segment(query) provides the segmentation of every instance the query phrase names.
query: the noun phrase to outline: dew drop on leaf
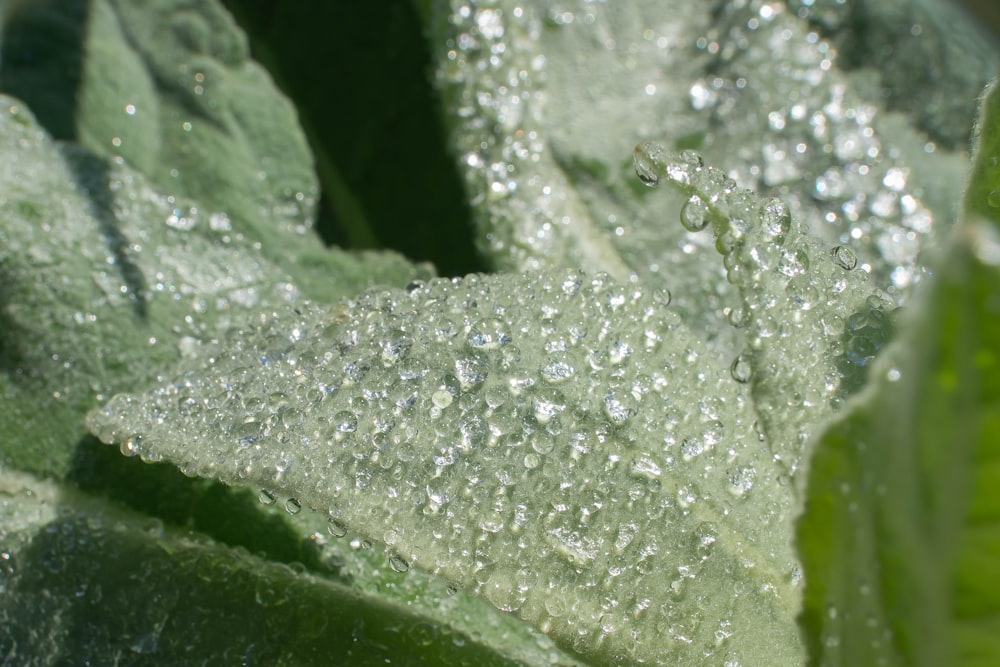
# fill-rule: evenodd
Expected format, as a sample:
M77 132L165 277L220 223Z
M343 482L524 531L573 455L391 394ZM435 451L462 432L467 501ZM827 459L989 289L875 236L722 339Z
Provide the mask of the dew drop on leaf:
M271 491L267 490L261 490L258 496L259 502L264 505L273 505L276 500L275 495Z
M854 269L857 264L857 259L856 255L852 249L846 246L838 245L832 249L831 254L836 264L843 269L849 271Z
M142 434L136 433L123 440L119 448L122 454L128 457L132 457L138 454L142 443Z
M680 219L683 227L689 231L694 232L703 230L708 225L708 208L705 202L697 195L692 195L685 203L682 207L680 213Z
M295 498L290 498L286 500L284 507L286 511L291 515L296 515L301 511L302 507L301 503Z
M345 536L348 531L346 526L335 518L331 517L328 519L327 530L330 535L337 538L341 538Z
M389 564L392 570L399 573L405 573L410 569L410 565L408 561L397 555L394 555L389 558Z
M639 151L638 146L634 158L635 172L641 182L650 187L656 187L659 183L659 176L655 171L651 164L647 160Z
M781 199L775 198L770 198L763 206L760 214L762 229L767 236L772 240L779 242L783 241L785 235L789 232L791 224L791 215L786 204Z
M338 432L345 433L350 433L356 431L358 424L358 419L354 413L344 410L346 411L340 411L334 415L334 427Z
M748 352L744 351L734 359L730 369L731 375L735 381L744 384L750 381L752 373L752 369L750 361L750 356Z

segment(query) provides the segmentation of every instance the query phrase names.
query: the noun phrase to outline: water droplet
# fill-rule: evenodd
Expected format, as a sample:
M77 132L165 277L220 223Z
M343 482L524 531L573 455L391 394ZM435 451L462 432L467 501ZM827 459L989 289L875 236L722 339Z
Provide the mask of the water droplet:
M281 420L284 427L291 430L296 428L301 425L304 420L305 415L301 410L294 408L288 408L281 413Z
M793 277L804 273L809 270L810 264L808 254L804 247L796 247L783 250L781 258L778 268L781 273L789 277Z
M683 440L681 446L681 450L682 458L686 461L690 461L704 452L705 449L704 444L700 438L690 437Z
M350 433L356 431L358 424L358 420L355 414L345 410L337 412L334 416L334 428L341 433Z
M987 198L987 202L990 207L1000 208L1000 190L993 190L988 194Z
M392 570L399 573L405 573L410 569L410 565L408 561L397 555L394 555L389 557L389 563Z
M746 493L753 487L757 472L755 468L751 467L742 467L734 471L730 476L730 485L729 490L731 494L738 497L742 496Z
M142 443L143 436L139 432L131 435L122 442L119 448L123 455L129 457L133 457L138 454Z
M689 231L694 232L701 231L707 226L709 218L708 215L709 212L707 204L697 195L692 195L683 205L680 212L680 220L683 227Z
M731 325L736 328L741 328L746 326L749 321L749 311L741 307L737 307L730 310L728 318Z
M604 412L613 425L620 426L624 424L633 416L638 412L638 402L630 391L623 389L609 390L605 396L603 404Z
M541 457L536 453L532 452L525 455L523 459L523 463L526 468L530 470L537 468L541 462Z
M660 178L649 158L647 154L648 149L653 145L649 144L641 144L636 146L633 157L635 172L641 182L650 187L658 186Z
M348 531L347 527L337 519L330 517L328 520L327 530L331 536L338 538L344 537Z
M488 319L479 322L470 328L467 340L469 346L477 349L490 350L497 349L511 342L512 338L506 325L498 319Z
M783 241L784 237L789 231L791 223L791 215L787 206L781 199L775 198L770 198L763 206L760 215L761 223L763 232L771 239L779 243Z
M474 354L476 355L458 359L455 362L456 376L463 391L467 391L475 389L482 385L488 377L490 366L489 360L483 354Z
M0 551L0 575L7 577L14 575L17 571L17 564L13 554L8 551ZM0 593L5 592L5 586L0 584Z
M275 495L271 491L267 490L261 490L258 496L259 502L264 505L271 505L275 503Z
M286 500L284 507L286 511L291 515L296 515L301 511L302 507L301 503L295 498L290 498Z
M744 351L734 359L730 369L732 378L739 383L744 384L750 381L752 374L751 358L748 351Z
M558 617L563 615L566 610L566 605L564 601L556 595L548 596L544 603L546 611L553 617Z
M440 409L446 408L452 404L454 397L451 392L450 392L445 389L439 389L432 394L431 399L435 408Z
M552 384L560 383L571 378L575 373L575 368L567 362L559 360L552 360L543 366L540 372L542 379Z
M857 264L857 258L855 253L851 248L841 245L837 245L831 251L831 255L837 265L844 269L849 271L854 269Z
M537 393L533 398L531 403L534 417L539 424L546 424L566 409L566 401L562 393L554 389L545 389Z
M388 366L392 366L404 358L408 353L412 345L412 341L401 329L392 329L387 333L385 338L380 341L381 355L383 365Z

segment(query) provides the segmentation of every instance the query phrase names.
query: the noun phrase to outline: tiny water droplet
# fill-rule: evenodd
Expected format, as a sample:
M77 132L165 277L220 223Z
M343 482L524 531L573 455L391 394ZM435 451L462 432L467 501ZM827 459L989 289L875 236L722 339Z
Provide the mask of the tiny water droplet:
M291 515L296 515L301 511L302 507L300 502L295 498L290 498L286 500L284 507L286 511Z
M405 573L410 569L410 565L408 561L397 555L394 555L389 558L389 563L392 570L399 573Z
M261 490L258 497L259 502L264 505L270 505L274 504L276 499L274 495L271 491L267 490Z
M837 265L844 269L849 271L854 269L857 264L857 259L856 255L852 249L846 246L839 245L832 248L831 255Z
M692 195L685 203L682 207L680 213L680 219L681 223L687 231L695 232L703 230L708 225L708 207L704 201L697 195Z
M9 577L17 572L17 564L13 554L8 551L0 551L0 575L7 577ZM4 591L4 587L0 586L0 592Z

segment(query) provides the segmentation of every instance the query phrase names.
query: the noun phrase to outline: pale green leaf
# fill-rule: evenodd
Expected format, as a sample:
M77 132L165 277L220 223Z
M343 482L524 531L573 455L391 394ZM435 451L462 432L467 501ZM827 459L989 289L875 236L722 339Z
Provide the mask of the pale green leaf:
M944 65L900 64L896 79L879 80L879 67L854 67L855 51L843 54L805 19L814 15L772 2L691 3L682 0L617 3L561 2L455 2L428 3L427 12L454 150L470 191L484 252L503 268L534 269L540 266L589 266L672 290L676 309L726 357L733 358L743 344L724 320L739 304L720 278L708 239L692 235L676 224L683 197L643 197L636 189L626 155L637 142L664 142L672 152L693 148L743 186L784 199L792 212L826 248L847 245L891 300L901 300L923 273L923 251L939 226L950 224L964 175L963 140L938 147L924 131L927 121L883 109L882 91L916 87ZM928 110L942 126L936 134L967 133L973 117L972 99L1000 65L1000 56L954 8L934 9L910 2L903 11L836 6L837 11L862 13L876 34L907 33L920 18L923 37L916 45L897 37L900 48L932 49L961 31L974 37L954 60L962 74L937 74L949 82L953 103Z
M331 515L331 522L388 545L396 567L418 566L483 595L501 609L514 612L596 663L663 660L688 664L722 659L771 664L798 664L800 649L792 617L797 613L797 566L789 545L793 498L768 450L760 446L745 385L704 360L704 346L654 292L566 270L532 277L498 276L436 282L408 291L375 291L337 306L268 313L230 338L233 346L204 371L188 374L143 396L119 396L90 420L99 437L150 459L169 459L186 472L274 490Z
M174 363L200 357L229 328L262 306L292 303L302 298L297 282L279 266L271 262L225 213L208 209L182 197L163 194L127 165L103 159L78 146L54 144L19 100L3 98L0 116L0 180L6 193L0 205L4 223L0 233L0 301L2 309L2 392L7 408L0 413L0 425L7 436L0 449L4 461L19 468L64 475L78 438L84 434L82 415L102 400L137 383L146 384ZM375 283L400 283L428 273L391 254L354 255L337 250L326 251L312 238L313 250L296 255L302 242L294 232L276 230L267 238L274 254L290 237L288 259L299 257L302 276L324 276L323 293L346 295Z

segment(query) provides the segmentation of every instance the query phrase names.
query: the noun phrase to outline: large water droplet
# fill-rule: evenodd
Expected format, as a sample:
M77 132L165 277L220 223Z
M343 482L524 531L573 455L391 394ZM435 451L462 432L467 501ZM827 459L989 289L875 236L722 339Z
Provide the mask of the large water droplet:
M841 245L837 245L831 250L831 255L837 265L844 269L849 271L854 269L857 264L857 258L855 253L851 248Z
M330 517L328 520L327 530L331 536L338 538L344 537L348 531L347 527L337 519Z
M498 319L487 319L477 323L470 328L467 341L470 346L477 349L490 350L497 349L511 342L512 338L506 325Z
M731 366L731 375L735 381L744 384L750 381L752 374L751 360L749 352L745 351L735 358Z
M264 505L271 505L275 503L275 496L272 491L266 490L261 490L258 496L259 502Z
M463 391L467 391L478 388L488 377L490 366L489 360L482 354L474 354L474 355L458 359L455 362L456 376Z
M396 572L403 573L407 572L410 568L410 565L408 561L397 555L392 555L389 559L390 568Z
M295 498L289 498L285 503L285 509L289 514L294 515L298 514L301 511L302 507L301 503Z
M692 195L685 203L682 207L680 213L680 220L685 229L692 232L700 231L706 227L708 223L708 205L697 195Z
M143 434L136 433L131 435L122 442L119 448L122 454L128 457L132 457L138 454L142 443Z
M338 432L345 433L350 433L356 431L358 424L358 419L354 413L345 410L339 412L334 415L334 427Z
M763 232L771 239L780 243L788 232L791 224L791 215L787 206L781 199L775 198L771 198L762 207L760 218Z

